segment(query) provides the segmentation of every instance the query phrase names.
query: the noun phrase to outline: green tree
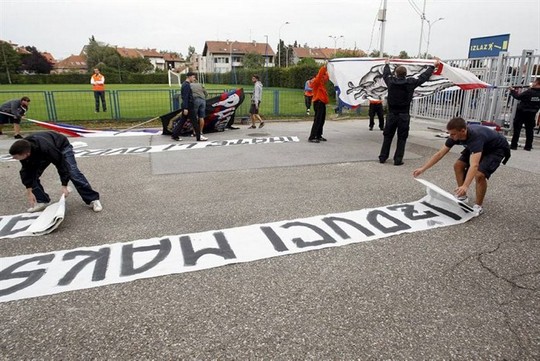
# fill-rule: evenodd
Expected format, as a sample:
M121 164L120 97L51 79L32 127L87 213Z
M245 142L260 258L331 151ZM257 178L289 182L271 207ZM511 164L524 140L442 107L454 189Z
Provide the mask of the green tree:
M195 55L195 47L193 46L189 46L188 49L187 59L185 60L191 61L191 58L194 53Z
M104 65L107 67L116 69L119 64L119 57L116 48L98 43L93 36L89 39L89 43L86 47L87 67L89 71L96 67L103 67Z
M302 58L297 64L298 66L315 67L318 65L316 61L312 58Z
M403 50L399 53L399 54L398 58L403 59L408 59L410 58L407 52Z
M140 73L144 73L149 72L153 70L153 66L149 59L143 58L133 58L121 57L122 65L122 69L123 69L129 72Z
M264 57L260 54L252 52L249 52L244 55L243 60L243 64L244 68L249 69L258 69L263 67L264 63Z
M10 44L6 42L0 41L0 68L6 73L9 85L12 83L10 74L15 72L16 70L20 68L21 62L19 54L16 52Z

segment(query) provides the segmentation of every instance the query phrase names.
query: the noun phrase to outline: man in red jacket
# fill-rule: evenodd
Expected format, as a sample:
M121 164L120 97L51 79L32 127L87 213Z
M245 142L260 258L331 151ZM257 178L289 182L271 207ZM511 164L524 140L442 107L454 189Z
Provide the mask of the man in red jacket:
M326 88L326 84L329 79L326 66L325 66L321 67L317 75L312 79L311 84L313 91L313 99L312 97L314 112L314 120L308 141L314 143L327 140L322 136L326 115L326 104L328 104L328 94Z

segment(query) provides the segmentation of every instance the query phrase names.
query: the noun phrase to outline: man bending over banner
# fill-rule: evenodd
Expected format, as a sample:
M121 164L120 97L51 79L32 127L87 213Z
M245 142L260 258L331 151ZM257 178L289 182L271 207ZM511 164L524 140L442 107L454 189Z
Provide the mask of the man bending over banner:
M40 182L40 178L42 174L49 165L53 163L57 169L62 185L62 192L66 198L69 194L68 183L71 180L84 202L88 205L92 207L93 211L98 212L102 211L102 206L99 200L99 193L93 190L85 176L78 168L74 155L72 146L64 135L54 132L49 131L45 132L39 132L22 139L15 141L10 148L9 151L13 158L20 161L22 166L20 173L21 179L27 191L27 197L31 207L26 212L37 212L45 209L51 200Z
M412 77L407 77L407 69L403 66L398 66L395 70L395 76L392 76L388 58L383 70L383 78L387 86L388 92L388 107L387 122L384 128L383 134L384 138L379 157L380 163L385 163L389 156L391 144L394 136L397 130L397 144L393 159L396 166L402 165L406 142L409 133L410 117L410 106L413 99L414 89L428 80L433 73L434 69L440 64L440 60L437 57L433 66L431 65L416 78Z
M479 215L483 214L483 203L485 195L487 191L487 181L499 166L501 162L505 165L510 157L510 148L508 142L505 137L492 129L481 125L468 125L464 119L458 117L450 120L447 124L447 130L449 137L441 149L436 153L421 167L413 171L413 176L417 177L434 165L446 155L454 145L459 144L465 147L459 158L454 165L455 175L458 187L455 190L455 194L459 201L467 202L467 192L469 187L473 180L476 180L476 201L473 207L474 211Z

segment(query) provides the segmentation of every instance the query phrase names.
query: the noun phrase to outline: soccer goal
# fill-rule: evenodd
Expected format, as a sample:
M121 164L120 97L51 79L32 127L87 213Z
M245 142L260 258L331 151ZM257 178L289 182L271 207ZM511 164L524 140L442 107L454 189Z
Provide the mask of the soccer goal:
M181 86L181 78L180 73L177 73L171 70L168 70L168 79L169 87L176 86L176 85Z

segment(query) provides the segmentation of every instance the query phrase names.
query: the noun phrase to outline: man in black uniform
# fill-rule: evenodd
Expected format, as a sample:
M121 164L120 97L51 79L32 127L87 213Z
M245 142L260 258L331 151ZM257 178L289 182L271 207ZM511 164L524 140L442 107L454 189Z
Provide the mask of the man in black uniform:
M435 64L430 66L416 78L412 77L407 78L407 69L403 66L398 66L395 70L395 76L391 75L388 58L383 70L383 77L388 89L388 108L387 121L383 133L384 138L379 157L380 163L385 163L389 156L391 144L396 131L398 137L396 150L394 154L394 165L402 165L406 142L409 132L410 116L409 112L414 93L414 89L429 79L433 72L440 62L439 58L435 58Z
M8 151L13 158L20 161L22 167L20 171L21 180L27 191L27 197L31 207L27 212L37 212L45 209L51 200L40 182L40 177L48 166L52 163L57 169L61 182L63 195L67 197L70 191L67 186L70 179L83 200L88 205L96 212L100 212L102 208L99 193L93 190L85 176L78 168L74 155L72 146L64 135L50 131L46 132L39 132L14 142Z
M526 138L524 150L531 151L534 136L535 116L540 108L540 78L536 78L531 88L519 94L514 88L510 88L510 95L521 102L517 105L516 114L513 123L513 134L511 142L511 149L516 150L518 143L523 123L525 126L525 132Z
M454 165L455 175L458 187L455 190L455 194L458 199L466 202L468 188L474 179L476 182L476 201L473 207L474 211L480 216L483 212L483 203L485 195L487 191L487 181L499 166L501 162L505 165L510 156L510 151L508 142L505 137L488 127L480 125L468 125L464 119L458 117L450 120L447 124L447 129L449 136L442 148L429 159L424 165L413 172L415 178L434 165L448 153L453 146L457 144L465 147L459 158Z

